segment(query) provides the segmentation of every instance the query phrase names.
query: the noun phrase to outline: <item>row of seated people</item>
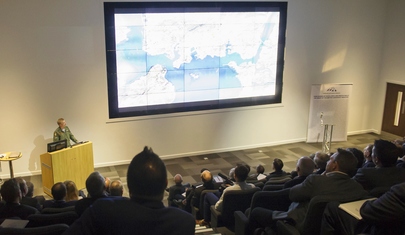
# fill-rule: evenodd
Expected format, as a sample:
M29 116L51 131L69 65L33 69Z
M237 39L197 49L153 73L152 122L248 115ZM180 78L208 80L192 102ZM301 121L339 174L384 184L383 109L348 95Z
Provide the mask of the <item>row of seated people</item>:
M75 221L96 199L108 196L123 196L123 186L120 180L115 180L110 182L108 178L103 178L99 172L94 172L86 179L86 185L89 195L83 195L84 198L80 196L75 184L73 181L58 182L53 185L51 192L53 199L47 200L42 196L33 197L33 183L27 182L21 177L9 179L1 186L0 193L3 199L0 205L0 221L10 218L15 219L29 220L27 227L35 227L45 225L50 225L56 223L65 223L69 225ZM54 216L49 214L60 213Z
M65 230L63 234L139 234L180 234L191 235L195 233L195 221L191 214L175 208L169 207L165 207L162 201L167 183L167 173L165 164L151 148L145 147L142 151L134 157L128 167L127 176L127 182L130 198L119 196L113 196L112 183L110 186L110 195L105 194L106 186L104 177L98 172L92 172L86 180L87 197L75 201L75 207L76 212L71 211L78 216L70 225L64 228ZM0 190L2 196L5 201L0 207L0 214L3 218L24 219L28 219L31 224L30 218L34 216L41 215L36 208L20 204L21 198L21 190L16 179L11 179L4 182ZM59 202L55 198L49 202L49 206L65 207L63 208L43 208L42 212L48 209L60 209L71 208L69 202ZM7 214L2 214L7 208L11 208L10 204L15 204L14 208L22 208L29 212L19 213L15 210ZM64 188L64 184L58 182L53 189L54 193ZM0 234L8 234L9 229L0 227ZM32 230L23 231L19 231L25 234ZM13 231L13 234L20 234L17 232ZM57 197L57 193L53 196ZM47 201L44 205L48 205Z
M264 208L259 206L243 212L236 212L235 223L244 225L235 229L235 234L271 234L275 233L284 234L357 234L363 233L370 234L404 234L405 230L405 169L398 163L398 159L403 157L403 152L392 142L384 140L376 140L370 153L376 167L359 167L358 161L354 154L349 150L340 149L329 158L324 174L311 174L302 183L284 191L284 196L290 200L289 207L279 210L272 208ZM368 198L375 198L364 203L360 210L362 220L356 219L338 207L341 203L359 200ZM270 197L266 200L274 200Z
M224 179L224 183L221 181L216 182L215 178L208 169L201 169L201 184L197 184L190 187L186 184L182 184L182 178L180 174L175 175L174 180L175 184L168 189L169 193L168 202L169 206L179 207L194 215L197 221L195 222L203 226L209 226L211 219L211 212L210 207L215 205L214 209L221 213L223 197L226 192L232 191L252 189L257 188L263 184L267 179L269 183L277 182L277 184L286 187L291 187L302 182L308 174L313 173L315 166L313 160L307 157L301 157L297 164L296 178L292 179L290 175L283 171L283 162L279 159L275 159L273 166L274 172L269 174L270 178L264 175L264 167L260 165L256 168L256 172L249 175L250 167L246 165L240 164L230 170L230 177L220 174ZM280 182L285 182L288 180L286 184L280 184ZM258 179L259 175L263 176Z
M319 179L332 179L331 187L339 189L333 189L320 183L315 189L306 189L305 206L308 206L309 200L318 195L330 196L327 200L333 200L345 202L371 196L379 197L388 191L390 187L405 181L405 171L402 165L403 154L402 149L398 148L393 142L381 140L377 140L374 145L367 145L363 152L354 148L340 149L338 154L342 166L337 168L338 162L335 157L331 157L327 154L319 152L315 153L312 157L303 157L298 160L294 178L289 180L284 183L282 188L290 188L298 184L304 188L310 182L303 183L310 174L310 178ZM205 194L204 204L198 203L198 197L205 188L212 189L216 188L212 181L212 176L208 171L201 173L201 178L204 183L202 187L198 190L193 188L189 194L184 185L182 189L190 196L183 200L186 211L190 211L189 207L190 197L196 198L192 207L204 206L204 208L197 208L204 213L204 219L196 222L202 225L209 225L211 215L210 210L210 206L215 205L214 208L220 211L223 198L223 193L220 191L212 192ZM264 168L258 165L256 174L248 176L244 181L236 180L237 187L229 187L229 190L244 190L254 186L248 184L249 180L257 185L254 179L259 175L264 173ZM271 176L278 177L291 176L282 170L283 164L281 160L275 159L273 163L273 168L275 171L266 177L266 183L271 183ZM275 211L269 210L257 216L257 209L253 214L252 221L256 217L269 221L273 221L268 217ZM343 178L340 183L344 183L351 182L353 191L346 190L351 187L339 187L339 178ZM276 217L285 218L295 217L288 211L283 211ZM302 217L306 213L299 213L301 218L292 219L296 225L297 221L303 221ZM298 198L296 202L292 204L291 210L304 198ZM263 227L273 225L272 223L262 223ZM262 227L257 225L257 222L250 222L255 225L249 227ZM353 158L345 160L344 155L349 155L345 158ZM230 178L232 178L232 169L230 173ZM239 176L239 180L242 178L246 176ZM290 195L292 201L295 197ZM350 160L354 163L350 166ZM324 188L318 191L316 188ZM362 186L360 191L358 186ZM345 197L340 195L345 193ZM334 175L338 177L329 177Z
M302 157L297 162L296 170L290 173L285 172L283 169L284 164L281 159L275 158L273 162L273 173L265 174L265 168L261 165L255 166L255 173L251 174L246 178L246 182L251 183L260 188L266 191L286 188L290 188L295 185L303 182L307 176L313 173L316 174L322 174L325 170L329 155L322 152L318 152L309 157ZM181 174L176 174L174 178L175 184L166 190L169 192L168 201L168 205L182 208L189 212L191 212L193 208L199 209L201 191L206 190L216 190L223 187L222 181L216 182L211 173L205 167L201 171L201 183L194 184L191 188L189 183L184 184ZM227 185L235 183L235 172L236 166L229 171L229 178L221 174L225 181L228 180ZM360 150L352 149L354 151L360 152L361 156L363 154ZM250 165L245 165L250 170ZM367 167L371 167L369 163ZM365 163L363 167L367 165ZM216 194L219 195L218 191Z
M309 156L315 163L315 169L313 170L313 164L308 160L302 162L298 161L297 166L300 171L299 175L297 170L288 173L283 170L284 165L282 159L275 158L272 165L273 173L265 174L265 168L261 165L259 165L255 168L256 172L248 176L246 182L252 183L261 188L262 188L266 185L277 185L277 187L268 187L267 190L276 189L289 188L304 181L307 176L312 173L316 174L320 174L324 173L327 163L330 158L329 154L319 151ZM371 155L373 144L365 146L363 153L361 150L354 148L347 148L346 150L351 151L358 161L357 168L376 167L371 157ZM176 191L169 192L169 202L176 196L178 200L184 199L184 196L177 196L188 190L190 184L182 184L182 177L178 173L174 178ZM234 175L235 167L229 171L229 179L235 182ZM403 167L404 160L401 157L397 162L397 167ZM307 164L299 167L298 164ZM208 170L202 168L201 173L205 170ZM246 166L250 169L249 165Z
M69 229L65 234L108 234L119 231L123 234L128 233L155 233L159 234L163 232L167 234L194 234L195 221L192 215L176 208L165 208L162 202L164 191L167 186L167 177L166 168L160 158L149 149L145 147L144 151L135 156L128 168L127 179L130 192L131 200L104 196L93 202L93 206L86 209L81 216ZM340 202L351 201L368 197L374 188L387 188L399 183L405 182L404 169L395 166L399 154L397 146L388 141L376 140L372 152L372 156L377 168L357 168L358 161L350 151L340 149L329 158L324 174L310 174L303 182L292 187L289 191L289 198L292 202L289 209L284 211L275 211L270 208L252 207L248 217L249 231L259 228L274 227L275 221L287 220L295 226L299 226L305 219L309 202L317 196L329 196L328 200ZM220 209L221 203L225 205L224 196L234 191L247 191L258 188L246 181L250 170L244 165L238 165L235 169L235 180L234 185L225 188L214 204L206 196L204 201L211 205L210 209ZM86 181L86 186L91 197L91 186L87 184L88 179L97 179L101 188L105 189L105 183L104 178L96 172L91 174ZM6 201L7 195L2 193L12 184L16 180L12 179L4 183L0 191ZM332 221L333 209L329 216L325 220L329 222L329 228L340 228ZM403 220L403 215L401 218L393 217L392 221ZM403 207L398 204L397 209L403 213ZM366 189L364 185L372 185L373 189ZM18 188L18 193L18 201L22 191ZM395 177L385 177L384 172ZM401 197L397 202L404 202ZM208 175L205 171L200 175ZM177 221L183 221L180 226ZM370 202L371 204L380 199ZM382 199L387 194L383 194ZM304 157L300 159L309 159Z

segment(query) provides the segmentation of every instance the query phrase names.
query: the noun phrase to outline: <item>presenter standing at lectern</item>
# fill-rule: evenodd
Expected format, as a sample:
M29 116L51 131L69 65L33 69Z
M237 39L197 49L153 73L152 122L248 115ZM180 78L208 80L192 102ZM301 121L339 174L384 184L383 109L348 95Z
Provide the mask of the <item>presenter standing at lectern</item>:
M71 140L78 144L78 141L74 136L66 124L66 120L65 122L64 118L59 118L57 121L57 123L59 127L54 131L53 140L53 141L57 141L66 139L67 141L67 146L70 147L71 147L70 139Z

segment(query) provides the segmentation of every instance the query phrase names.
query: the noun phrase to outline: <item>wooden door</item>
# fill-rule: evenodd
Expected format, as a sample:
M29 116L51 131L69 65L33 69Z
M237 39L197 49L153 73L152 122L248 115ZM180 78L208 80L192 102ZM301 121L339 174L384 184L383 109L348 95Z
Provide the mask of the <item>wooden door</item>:
M387 88L386 93L384 110L382 127L382 131L390 133L401 136L405 136L405 86L391 83L387 83Z

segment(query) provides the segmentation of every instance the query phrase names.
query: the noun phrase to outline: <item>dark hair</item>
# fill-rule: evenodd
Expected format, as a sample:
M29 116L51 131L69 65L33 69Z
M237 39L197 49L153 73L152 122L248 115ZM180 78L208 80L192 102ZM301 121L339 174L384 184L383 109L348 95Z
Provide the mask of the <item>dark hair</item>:
M28 190L26 196L27 197L33 197L34 188L34 184L32 182L28 181L26 182Z
M329 161L330 157L331 156L326 153L322 152L316 152L314 157L314 161L316 166L317 167L321 169L325 169L328 161Z
M22 194L22 196L25 196L27 194L28 188L28 187L25 180L21 177L17 177L15 178L16 180L19 184L20 190Z
M95 197L103 195L105 192L106 187L105 183L105 179L99 172L95 171L90 174L86 180L86 188L88 192L88 193L91 197Z
M250 173L251 169L250 165L249 164L245 164L245 166L248 170L248 175Z
M245 166L247 165L237 165L235 169L235 178L237 178L239 182L242 182L246 180L248 176L249 173L249 169Z
M132 160L128 168L127 177L127 183L129 191L131 198L144 200L151 199L155 199L158 197L163 197L163 193L167 185L167 173L166 168L163 162L158 155L154 153L152 149L145 146L142 152L136 155Z
M374 157L376 157L383 167L388 167L393 166L396 164L397 160L400 155L400 152L397 146L393 143L389 141L380 139L381 140L375 140L374 145L374 149L373 153Z
M358 163L357 159L352 152L339 148L337 150L337 154L334 159L335 163L336 161L339 167L339 171L343 172L349 175L350 176L354 176L357 170L357 163Z
M356 148L347 148L346 150L350 151L357 159L358 161L357 168L361 168L363 164L364 160L364 153L360 150Z
M6 180L1 187L0 192L1 195L4 201L8 202L6 203L11 203L15 201L15 199L19 197L21 192L20 189L19 184L15 178L11 178L13 179Z
M284 165L282 160L277 158L275 158L273 162L273 164L275 171L281 171Z
M56 200L62 200L66 197L67 191L65 184L61 182L58 182L54 184L51 189L51 193L55 201Z
M260 174L263 174L265 170L264 166L262 165L258 165L256 168L256 172Z

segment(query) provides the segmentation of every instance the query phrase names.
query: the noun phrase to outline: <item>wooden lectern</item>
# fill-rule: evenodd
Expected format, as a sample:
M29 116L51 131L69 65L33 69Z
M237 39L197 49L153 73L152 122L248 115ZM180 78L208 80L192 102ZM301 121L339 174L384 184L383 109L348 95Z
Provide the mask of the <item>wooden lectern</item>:
M74 146L62 149L54 152L46 153L40 155L41 163L42 176L43 192L52 197L51 193L51 189L54 184L58 182L63 182L67 180L73 181L79 189L85 188L85 182L87 178L94 170L93 151L92 142L88 142Z

